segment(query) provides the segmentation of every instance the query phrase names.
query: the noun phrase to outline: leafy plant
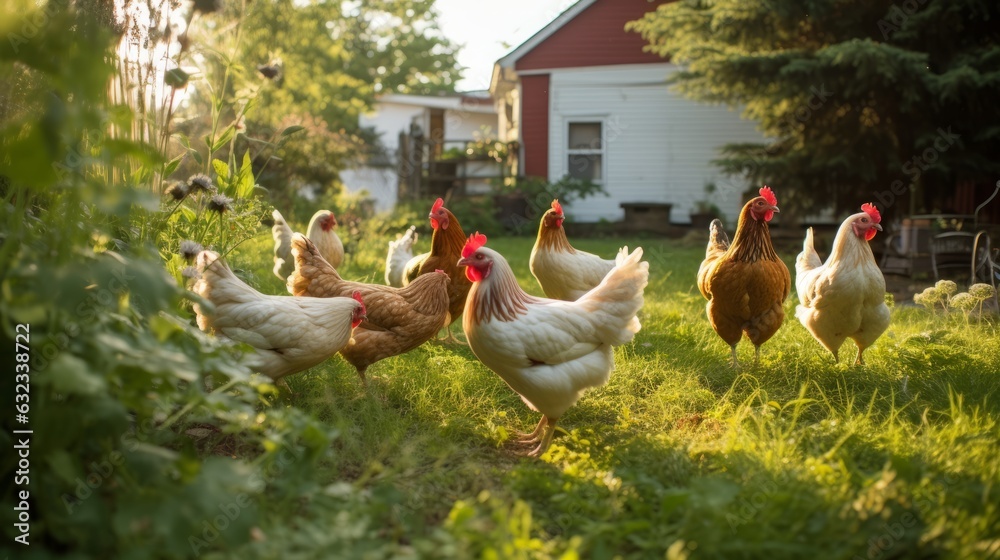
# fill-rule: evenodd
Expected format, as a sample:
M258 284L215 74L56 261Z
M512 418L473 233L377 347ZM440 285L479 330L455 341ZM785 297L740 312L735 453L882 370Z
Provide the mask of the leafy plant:
M494 184L494 194L501 195L514 195L521 196L540 208L548 208L553 198L567 204L574 200L582 199L599 194L609 195L603 186L590 180L573 178L568 175L553 183L539 177L507 178Z
M694 213L712 215L716 217L721 216L721 210L712 200L717 189L715 183L711 182L706 182L703 188L705 194L704 198L695 201Z
M2 8L0 20L13 29L36 29L39 33L14 49L0 50L0 74L20 87L9 91L0 126L0 239L0 325L5 345L15 349L14 332L22 333L26 369L0 380L6 394L15 395L15 382L23 387L24 420L3 416L4 433L31 428L29 497L6 491L0 501L8 513L22 500L31 505L30 553L39 558L64 556L69 551L81 557L186 558L206 552L230 550L250 542L259 513L258 498L297 500L306 489L282 482L275 473L285 470L297 481L328 456L336 433L297 409L268 406L275 389L244 366L241 349L203 334L182 313L183 302L193 297L165 273L156 242L177 251L175 234L197 239L220 237L226 246L235 246L233 221L239 202L255 205L253 177L246 156L239 168L214 162L215 181L200 174L173 188L162 202L154 194L165 158L146 140L158 138L157 129L132 126L144 116L107 98L116 68L108 64L117 36L89 13L61 3L39 7L27 2ZM0 463L0 475L13 482L19 458L9 453ZM183 245L186 253L198 250L193 242Z

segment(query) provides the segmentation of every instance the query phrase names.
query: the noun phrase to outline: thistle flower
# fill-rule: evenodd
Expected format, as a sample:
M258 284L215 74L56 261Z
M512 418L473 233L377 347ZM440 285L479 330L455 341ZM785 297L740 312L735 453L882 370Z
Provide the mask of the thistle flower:
M189 189L187 184L183 182L177 182L166 190L164 194L170 195L174 200L179 201L184 199L189 193Z
M203 249L202 245L196 242L188 240L185 240L180 243L179 254L188 262L192 262Z
M957 292L957 285L954 281L948 280L939 280L935 285L935 289L940 293L946 296L951 296Z
M231 198L221 194L216 194L212 196L208 206L209 210L217 212L221 214L231 209L233 200Z
M967 312L971 312L975 308L978 303L977 299L968 293L963 293L958 294L951 298L951 306Z
M933 311L934 307L941 300L941 294L933 287L928 287L920 293L914 295L914 302L919 305L923 306L929 310Z
M215 190L215 187L211 179L207 176L203 174L199 174L190 177L188 180L188 186L191 192L200 191L210 192Z
M996 291L991 285L983 283L977 283L969 287L969 294L979 300L985 300L993 297L996 295Z

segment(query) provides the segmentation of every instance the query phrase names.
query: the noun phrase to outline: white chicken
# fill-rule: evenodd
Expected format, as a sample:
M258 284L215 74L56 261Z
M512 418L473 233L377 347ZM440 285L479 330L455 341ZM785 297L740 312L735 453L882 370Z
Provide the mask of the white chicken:
M255 369L275 380L317 365L349 344L353 331L366 317L366 308L358 292L352 297L321 298L263 295L240 280L214 251L201 251L196 262L200 276L191 290L212 304L212 310L195 303L198 326L203 330L239 342L248 344L256 349Z
M881 228L879 211L872 204L863 204L861 212L848 217L841 225L834 240L832 251L824 265L814 248L812 227L807 231L802 250L796 260L796 288L800 301L795 314L804 327L839 361L838 351L847 337L853 339L858 347L856 365L864 364L863 352L876 341L889 326L890 313L884 299L886 290L885 279L874 258L869 242Z
M536 241L530 256L529 267L547 297L568 301L574 301L597 285L616 264L615 260L604 259L588 252L577 250L570 244L562 224L566 217L558 200L553 200L550 209L542 216Z
M458 265L466 266L466 274L473 283L463 320L464 331L472 351L488 367L499 375L530 407L543 415L535 430L519 442L539 444L528 454L535 457L543 454L551 444L556 422L582 395L586 389L605 385L614 366L614 346L628 343L641 328L637 315L643 304L643 291L648 282L648 262L641 261L642 248L629 253L626 247L619 252L614 269L592 290L573 302L533 297L523 291L507 261L497 252L485 247L486 237L478 233L469 237Z
M344 256L344 249L342 241L333 229L337 224L335 217L329 210L320 210L315 213L309 223L306 235L316 246L323 258L336 269L342 264ZM273 210L272 215L274 222L271 233L275 243L273 274L285 281L294 268L294 259L291 255L291 241L293 232L278 210Z
M415 225L411 227L400 237L393 241L388 241L388 250L386 264L385 281L388 286L403 288L403 279L407 264L413 258L413 247L417 240L418 236Z

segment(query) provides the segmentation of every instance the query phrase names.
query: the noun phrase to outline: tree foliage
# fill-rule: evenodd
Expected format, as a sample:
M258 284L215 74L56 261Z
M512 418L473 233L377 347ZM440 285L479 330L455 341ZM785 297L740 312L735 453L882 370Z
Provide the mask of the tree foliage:
M340 171L372 149L377 140L359 128L358 117L373 107L376 95L389 92L423 94L452 90L460 75L455 58L457 48L438 31L433 0L400 2L384 0L334 2L279 0L227 0L220 11L211 14L192 40L199 50L192 60L208 75L221 76L229 72L222 91L196 83L186 116L195 126L208 105L224 99L229 106L251 101L253 106L240 126L246 130L246 138L272 139L291 126L301 127L301 134L254 162L258 171L268 167L260 182L280 199L287 199L295 189L308 184L325 190L336 184Z
M754 183L767 182L783 188L782 207L801 212L820 210L832 204L838 210L852 209L880 194L890 212L902 210L892 202L912 184L916 190L915 209L936 207L959 180L993 183L1000 172L1000 112L994 98L1000 84L1000 44L996 23L1000 10L996 3L974 0L909 0L905 2L845 0L682 0L663 5L628 26L651 42L648 49L686 67L676 78L677 89L694 99L743 107L743 115L758 122L768 141L761 143L725 145L718 163L728 173L747 173Z

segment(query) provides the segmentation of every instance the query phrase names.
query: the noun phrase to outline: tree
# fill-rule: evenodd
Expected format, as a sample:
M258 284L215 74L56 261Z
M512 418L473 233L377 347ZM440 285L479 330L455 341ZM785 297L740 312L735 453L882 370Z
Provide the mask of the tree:
M695 99L741 107L745 118L757 120L768 142L726 145L716 163L728 173L746 173L754 183L771 183L785 192L781 206L799 214L833 206L836 211L856 209L863 201L876 200L889 213L938 208L959 180L993 184L1000 172L1000 113L995 94L1000 88L1000 45L996 26L1000 5L980 0L838 0L679 0L662 6L627 26L651 42L647 49L686 67L674 78L679 91ZM911 184L915 192L909 208L898 202Z
M370 150L376 139L359 128L358 117L373 106L376 94L392 92L419 94L453 90L460 73L455 59L456 47L438 31L433 0L358 0L343 2L284 0L229 0L208 20L205 31L193 41L203 51L199 64L207 77L228 76L224 91L202 88L192 97L190 115L206 115L205 105L226 100L249 100L253 106L240 126L246 129L242 138L286 139L280 134L291 126L302 131L273 152L255 147L262 157L254 166L259 171L268 163L259 181L279 198L306 183L325 189L335 184L339 171Z
M437 29L433 0L418 1L361 0L350 2L301 2L293 0L257 0L248 8L243 24L248 31L242 58L248 68L274 63L279 86L263 92L255 119L275 123L289 114L312 114L323 119L331 130L343 129L356 133L358 115L371 107L376 93L423 93L452 90L460 76L454 56L457 49Z

